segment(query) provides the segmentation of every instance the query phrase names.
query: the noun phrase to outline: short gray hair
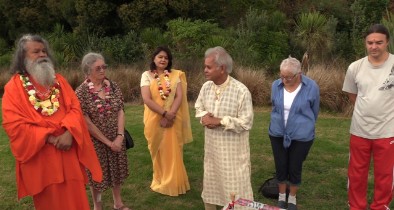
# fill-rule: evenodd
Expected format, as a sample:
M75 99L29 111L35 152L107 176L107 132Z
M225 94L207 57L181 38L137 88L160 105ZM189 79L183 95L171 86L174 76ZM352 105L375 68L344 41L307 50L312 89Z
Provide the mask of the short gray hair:
M85 75L86 76L90 74L92 65L94 63L98 60L103 60L105 63L105 60L103 56L101 54L93 52L88 52L83 58L81 64L81 68L83 72Z
M11 71L14 75L16 73L23 74L27 74L25 62L26 56L26 43L29 42L38 42L43 44L46 50L48 58L53 62L55 62L54 61L51 50L50 50L48 42L42 37L38 35L26 34L25 33L18 41L16 45L15 54L14 52L13 59L11 65Z
M280 65L280 71L284 70L285 69L291 70L293 74L300 73L301 71L301 65L300 61L290 56L288 58L283 60Z
M205 53L205 58L209 57L210 56L214 56L214 62L219 66L223 65L226 66L226 70L229 75L232 71L233 65L233 60L232 58L224 48L220 46L215 46L217 47L207 49Z

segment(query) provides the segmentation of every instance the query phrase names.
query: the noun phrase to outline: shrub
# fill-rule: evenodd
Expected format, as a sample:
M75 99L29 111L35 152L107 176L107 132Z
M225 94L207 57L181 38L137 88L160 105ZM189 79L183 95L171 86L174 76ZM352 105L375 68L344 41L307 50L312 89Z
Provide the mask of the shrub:
M7 54L0 55L0 67L9 67L11 63L12 58L12 54L10 53L5 53Z
M154 49L155 49L159 46L165 45L169 46L170 42L169 38L158 28L146 28L140 33L140 37L145 57L150 57L150 56Z
M102 53L106 59L107 62L111 64L119 64L119 63L127 65L127 64L131 64L142 59L143 57L143 52L142 47L139 41L138 35L134 31L130 31L129 33L124 36L106 37L101 38L95 47L97 51Z
M263 66L265 70L271 71L278 66L282 58L287 56L289 51L289 39L285 29L285 15L279 12L274 12L270 14L266 11L262 11L254 9L249 9L244 18L243 17L234 32L234 40L231 51L233 51L234 59L244 66Z
M252 97L252 101L255 106L266 106L270 104L271 86L271 81L269 81L262 70L258 69L253 69L246 67L242 67L241 65L241 67L234 69L234 77L241 82L248 88L251 93Z
M199 94L200 90L202 86L206 81L204 74L204 62L202 56L201 59L197 60L191 60L193 59L187 60L177 61L173 64L175 69L179 69L185 72L188 85L187 93L188 99L191 102L195 101L197 98Z
M11 77L11 74L8 68L1 68L0 71L0 95L2 98L4 91L4 87L7 83Z
M347 115L351 113L352 108L350 104L346 93L342 91L343 82L345 77L345 72L346 71L342 70L347 68L343 66L313 65L307 73L307 76L316 81L320 88L320 105L321 109L329 110L335 112L341 112Z
M180 59L187 58L194 58L199 56L197 55L202 55L207 47L206 40L208 36L220 35L221 30L216 23L212 23L208 21L197 20L193 21L189 19L178 18L170 21L167 23L168 29L166 33L171 40L173 45L174 45L172 50L175 58L176 57ZM208 47L213 47L212 45Z
M124 66L120 66L120 67L112 70L107 74L109 78L117 83L122 91L125 101L133 103L142 104L142 100L140 88L140 84L142 71L143 70L132 67Z

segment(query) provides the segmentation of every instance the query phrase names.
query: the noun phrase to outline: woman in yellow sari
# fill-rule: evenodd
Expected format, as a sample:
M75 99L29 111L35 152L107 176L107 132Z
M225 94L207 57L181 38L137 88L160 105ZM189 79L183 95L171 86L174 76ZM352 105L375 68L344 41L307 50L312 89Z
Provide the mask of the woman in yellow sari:
M144 114L144 133L148 143L153 165L153 179L150 188L154 191L165 195L174 196L181 194L185 194L190 188L187 174L183 160L183 145L192 141L189 111L186 92L187 92L187 86L185 74L179 70L171 69L172 65L172 56L170 50L166 47L158 47L153 54L151 60L150 70L143 72L141 79L141 94L145 105Z

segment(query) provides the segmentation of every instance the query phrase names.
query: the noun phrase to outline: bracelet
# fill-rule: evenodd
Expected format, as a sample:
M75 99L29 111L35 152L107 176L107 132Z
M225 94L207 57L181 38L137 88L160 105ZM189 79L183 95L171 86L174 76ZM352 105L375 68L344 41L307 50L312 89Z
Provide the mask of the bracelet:
M165 117L167 113L167 111L164 111L162 115L162 117Z
M120 133L117 133L117 135L119 135L123 137L124 137L124 134Z

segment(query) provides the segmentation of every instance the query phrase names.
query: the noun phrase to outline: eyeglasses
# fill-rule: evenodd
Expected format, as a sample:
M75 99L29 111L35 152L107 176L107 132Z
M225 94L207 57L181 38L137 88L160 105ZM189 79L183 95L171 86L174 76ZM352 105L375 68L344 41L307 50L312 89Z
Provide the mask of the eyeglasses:
M103 65L94 67L94 70L98 72L102 70L106 70L108 67L109 66L105 64Z
M292 81L296 76L298 73L296 73L292 76L285 77L281 75L279 75L280 77L280 79L288 81Z

